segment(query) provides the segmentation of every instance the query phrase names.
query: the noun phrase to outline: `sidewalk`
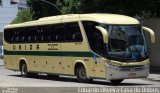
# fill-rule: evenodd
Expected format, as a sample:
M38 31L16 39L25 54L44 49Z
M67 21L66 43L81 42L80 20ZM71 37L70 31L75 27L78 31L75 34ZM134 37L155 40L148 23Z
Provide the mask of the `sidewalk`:
M148 77L146 78L153 81L157 81L160 82L160 68L151 68L150 71L150 73Z
M4 64L3 60L1 58L0 60L0 66L3 66Z
M149 80L156 81L160 82L160 73L158 74L148 74L150 75L146 78Z

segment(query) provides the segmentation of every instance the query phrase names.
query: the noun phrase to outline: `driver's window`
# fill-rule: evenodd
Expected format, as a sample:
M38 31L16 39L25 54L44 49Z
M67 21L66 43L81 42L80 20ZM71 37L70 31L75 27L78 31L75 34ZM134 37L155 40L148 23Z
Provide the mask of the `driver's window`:
M83 22L83 27L84 25L85 30L89 43L91 49L96 53L102 56L103 56L103 50L104 52L103 48L104 46L102 33L97 29L94 27L98 25L98 23L94 22Z

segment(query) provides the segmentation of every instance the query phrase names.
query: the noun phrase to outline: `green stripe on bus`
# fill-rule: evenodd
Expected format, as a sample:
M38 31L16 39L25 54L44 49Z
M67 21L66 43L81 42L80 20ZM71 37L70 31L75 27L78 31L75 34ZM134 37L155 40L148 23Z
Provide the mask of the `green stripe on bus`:
M12 51L4 50L4 55L27 55L42 56L66 56L81 57L92 57L95 55L93 53L89 52L76 52L78 51L74 52L66 52L60 51L62 52L52 51Z

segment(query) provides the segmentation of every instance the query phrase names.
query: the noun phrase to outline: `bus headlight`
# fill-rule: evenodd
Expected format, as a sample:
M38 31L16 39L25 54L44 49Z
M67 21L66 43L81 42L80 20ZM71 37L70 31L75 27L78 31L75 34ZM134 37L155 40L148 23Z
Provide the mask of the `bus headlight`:
M138 67L134 66L136 67L122 67L114 66L110 64L108 64L107 67L118 71L139 71L144 70L149 68L149 67L148 63L147 65L140 66Z
M149 68L149 65L148 64L146 65L143 66L144 69Z
M107 66L110 68L116 70L121 70L121 68L116 66L110 65Z

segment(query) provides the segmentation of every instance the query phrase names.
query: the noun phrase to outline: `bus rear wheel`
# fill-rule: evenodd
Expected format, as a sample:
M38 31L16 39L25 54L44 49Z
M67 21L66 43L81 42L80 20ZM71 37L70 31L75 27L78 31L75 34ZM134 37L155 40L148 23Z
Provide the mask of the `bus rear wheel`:
M111 83L115 84L119 84L125 79L120 79L116 80L110 80Z
M22 77L28 77L29 74L27 69L27 65L24 63L23 62L20 66L20 69Z
M88 78L87 77L86 70L84 66L79 66L76 70L76 74L78 82L91 82L93 80Z

